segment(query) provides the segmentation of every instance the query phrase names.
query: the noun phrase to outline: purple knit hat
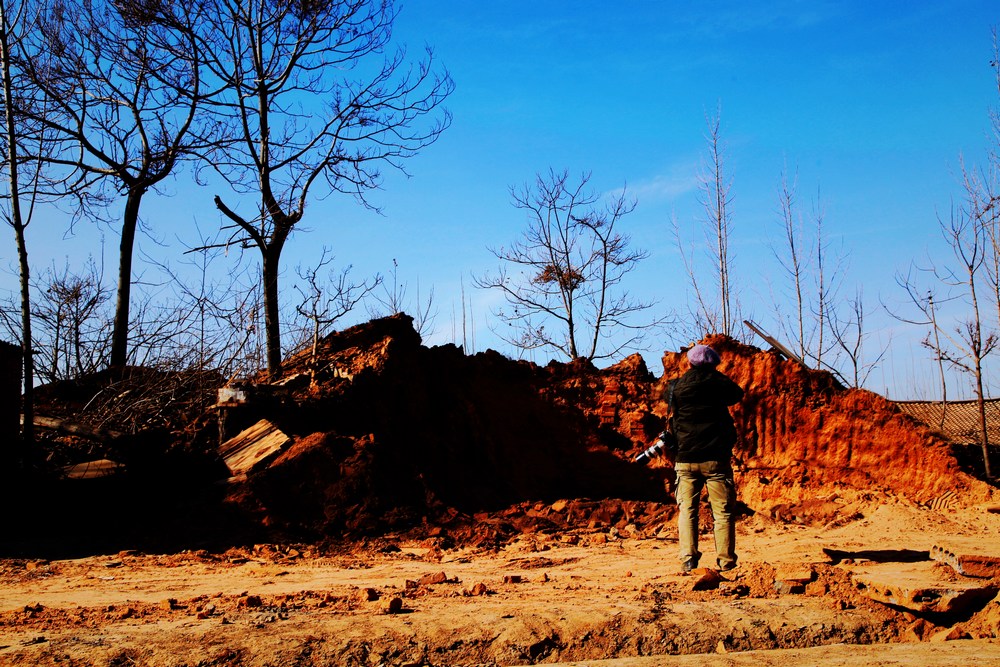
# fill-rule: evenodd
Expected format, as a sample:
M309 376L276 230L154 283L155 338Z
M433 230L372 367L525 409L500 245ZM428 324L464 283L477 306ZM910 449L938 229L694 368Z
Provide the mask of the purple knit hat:
M687 353L687 358L692 366L715 366L719 364L721 360L717 352L707 345L698 344L691 348Z

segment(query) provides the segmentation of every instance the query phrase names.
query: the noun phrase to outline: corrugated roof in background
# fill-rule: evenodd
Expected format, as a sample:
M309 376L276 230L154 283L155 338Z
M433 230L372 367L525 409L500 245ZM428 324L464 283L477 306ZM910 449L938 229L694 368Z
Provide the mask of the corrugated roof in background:
M951 441L961 444L980 443L980 426L977 400L967 401L934 402L924 401L903 401L895 402L901 411L939 432ZM1000 399L985 400L987 431L990 443L1000 445Z

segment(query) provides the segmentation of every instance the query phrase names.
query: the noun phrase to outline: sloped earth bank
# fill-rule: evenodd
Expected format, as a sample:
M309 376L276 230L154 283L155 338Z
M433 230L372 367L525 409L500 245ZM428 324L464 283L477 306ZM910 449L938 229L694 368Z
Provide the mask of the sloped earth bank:
M867 599L852 576L856 571L920 566L937 582L948 580L947 568L928 562L892 563L892 552L929 548L931 541L953 535L974 536L999 549L1000 516L975 509L933 511L891 498L879 498L853 520L834 528L818 528L754 517L741 523L738 538L743 563L715 589L695 590L699 577L679 573L673 534L644 538L616 536L613 530L589 529L524 534L497 551L466 547L442 550L433 540L413 541L390 535L363 544L324 549L311 545L259 545L225 551L152 555L127 552L62 561L6 560L0 572L0 665L212 665L508 665L558 662L593 665L610 658L636 658L608 663L619 665L1000 665L1000 599L986 599L952 616L920 615ZM801 592L776 591L775 580L809 571L809 582ZM885 551L880 563L861 557L874 542ZM856 554L834 564L823 548ZM696 663L662 656L698 654Z
M948 614L906 609L870 599L860 575L882 581L905 575L939 586L958 586L956 573L925 556L941 538L974 538L989 554L1000 554L996 489L961 470L947 443L874 393L843 389L830 376L719 336L706 340L723 354L722 370L746 389L746 399L733 410L740 435L737 478L742 509L738 527L741 567L706 589L699 577L678 573L670 462L630 463L662 427L664 383L681 372L682 351L663 355L664 374L657 378L637 355L603 371L581 362L540 366L488 352L467 357L455 346L425 348L404 315L338 332L288 361L282 379L245 388L253 401L225 412L229 434L266 417L292 438L292 444L264 468L228 481L215 454L220 428L215 411L175 429L170 447L162 453L139 436L107 457L132 462L125 477L92 483L8 486L0 557L0 664L219 665L513 664L860 644L872 664L905 664L880 658L891 642L922 639L915 664L997 663L1000 615L996 581L980 582L981 592ZM778 653L771 664L818 664L815 654Z

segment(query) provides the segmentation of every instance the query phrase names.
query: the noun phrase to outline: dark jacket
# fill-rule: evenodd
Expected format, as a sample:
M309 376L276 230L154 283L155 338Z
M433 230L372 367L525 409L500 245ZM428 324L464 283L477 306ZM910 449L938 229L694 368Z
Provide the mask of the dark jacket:
M733 420L727 408L743 399L744 391L725 375L710 366L694 366L675 382L672 397L673 408L672 427L677 439L676 462L697 463L708 461L730 461L737 436Z

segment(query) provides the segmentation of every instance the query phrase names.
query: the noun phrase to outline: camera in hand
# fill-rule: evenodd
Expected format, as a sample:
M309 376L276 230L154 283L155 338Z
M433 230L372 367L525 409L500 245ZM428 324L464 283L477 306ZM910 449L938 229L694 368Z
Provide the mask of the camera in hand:
M664 431L659 434L655 442L648 448L636 456L632 462L647 462L654 456L661 455L664 451L676 449L676 437L669 431Z

